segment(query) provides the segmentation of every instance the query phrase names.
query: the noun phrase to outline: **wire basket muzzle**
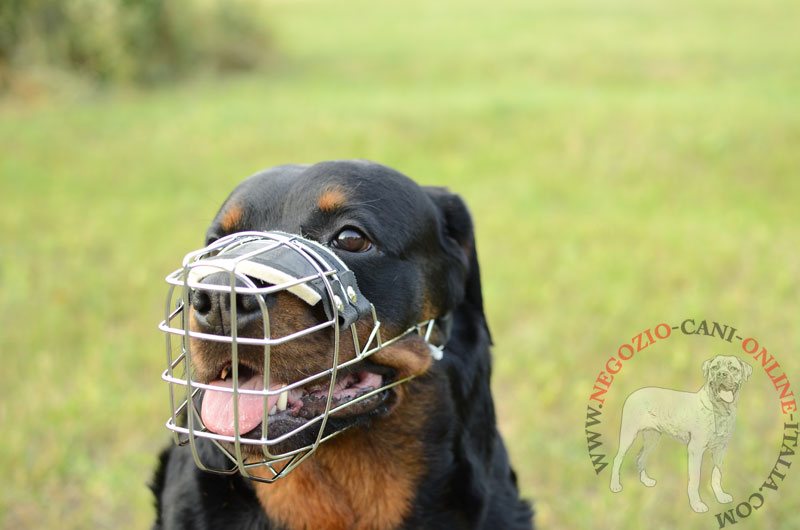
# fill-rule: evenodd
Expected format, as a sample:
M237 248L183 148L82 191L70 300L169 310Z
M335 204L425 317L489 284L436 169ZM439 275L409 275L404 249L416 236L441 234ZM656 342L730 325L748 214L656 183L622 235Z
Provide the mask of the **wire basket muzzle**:
M383 341L375 309L359 290L354 273L328 248L299 236L277 232L244 232L227 236L202 249L186 254L182 267L165 278L169 286L165 318L159 327L166 333L167 367L161 377L169 384L170 416L165 424L178 444L190 446L196 463L201 469L227 474L240 472L251 479L270 482L286 474L308 457L321 443L342 431L326 429L330 415L409 379L395 380L338 406L333 406L333 397L338 371L364 359L389 344L413 331L424 332L418 325L387 341ZM271 348L302 338L313 333L321 333L330 338L330 367L289 384L273 382L270 367ZM285 408L287 396L310 385L327 385L327 398L323 411L298 427L270 438L270 411L282 400ZM311 308L321 303L326 319L277 337L272 335L270 318L281 319L280 313L268 309L268 298L283 292L296 296ZM192 347L200 341L220 342L230 345L230 383L225 385L197 380ZM199 292L211 293L227 303L229 329L199 329L191 323L189 300ZM260 316L261 336L239 336L237 297L249 297ZM263 372L247 379L240 378L239 360L241 346L263 348ZM203 403L231 409L218 414L232 423L229 427L211 429L203 419ZM201 439L208 440L223 452L229 465L212 465L204 455ZM350 331L355 355L344 362L340 360L340 334ZM355 323L360 320L368 321L371 328L367 339L361 345ZM303 434L306 443L296 447L290 442ZM249 428L260 419L260 430ZM206 392L220 393L210 399ZM258 411L260 418L253 418L253 411Z

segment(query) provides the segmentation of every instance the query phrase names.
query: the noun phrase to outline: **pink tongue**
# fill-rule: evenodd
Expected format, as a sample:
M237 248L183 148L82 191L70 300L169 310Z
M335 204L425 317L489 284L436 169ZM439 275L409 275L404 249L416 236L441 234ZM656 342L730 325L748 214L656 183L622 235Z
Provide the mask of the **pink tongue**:
M201 418L206 427L211 431L220 435L231 436L235 435L234 426L234 396L232 392L206 390L201 404ZM262 422L264 409L264 396L249 394L239 394L238 401L238 423L240 435L250 432ZM263 375L256 375L246 380L239 379L238 389L243 390L263 390ZM232 388L233 379L229 378L225 380L216 380L209 383L213 386ZM268 411L278 402L278 395L268 397Z

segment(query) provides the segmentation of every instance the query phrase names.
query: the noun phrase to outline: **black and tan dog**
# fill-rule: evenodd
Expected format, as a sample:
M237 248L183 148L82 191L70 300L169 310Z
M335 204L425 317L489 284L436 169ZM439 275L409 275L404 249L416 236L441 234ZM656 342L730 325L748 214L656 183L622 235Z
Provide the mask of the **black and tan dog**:
M447 326L437 326L435 333L448 337L443 360L433 361L426 343L414 333L372 355L367 369L385 378L417 377L353 408L346 415L329 420L338 427L352 426L340 435L322 444L314 454L288 475L270 484L249 481L240 475L215 475L196 468L188 447L171 447L163 453L152 487L157 499L156 529L206 529L237 528L298 530L339 529L531 529L531 507L519 497L515 476L497 428L490 388L490 336L484 315L480 279L470 216L461 199L441 188L421 187L391 168L365 161L332 161L309 166L287 165L266 170L243 181L224 203L206 235L209 242L231 233L248 230L293 232L328 246L354 271L361 291L373 304L389 337L425 320L450 315ZM329 342L310 337L272 348L269 370L283 381L292 382L331 366ZM231 358L229 344L193 341L196 377L205 383L218 378ZM270 301L270 319L302 327L325 318L289 294ZM207 300L193 301L192 327L202 330L229 325ZM240 347L239 360L244 369L258 373L260 350ZM225 464L225 456L207 440L198 440L204 460ZM354 355L353 345L342 338L340 357L346 360ZM244 334L258 331L258 322L238 323ZM285 421L303 421L284 413Z

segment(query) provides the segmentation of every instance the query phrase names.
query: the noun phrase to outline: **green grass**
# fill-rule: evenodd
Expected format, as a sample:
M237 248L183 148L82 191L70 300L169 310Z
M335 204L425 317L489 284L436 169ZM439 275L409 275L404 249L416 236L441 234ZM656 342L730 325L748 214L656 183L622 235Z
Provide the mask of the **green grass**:
M383 3L274 2L267 10L282 60L267 74L167 88L34 103L0 102L0 316L0 426L1 526L7 528L144 528L154 518L147 483L159 448L166 444L167 389L160 381L164 340L156 330L166 290L162 280L186 252L202 244L204 229L227 193L245 176L269 165L361 156L394 166L422 183L447 185L466 198L475 216L489 322L496 342L494 384L501 424L525 495L535 499L541 528L712 528L715 521L687 512L682 446L665 440L651 458L661 484L650 491L637 486L630 454L623 494L610 494L606 474L596 479L588 459L583 424L590 389L605 360L633 335L660 322L695 317L727 322L758 337L781 362L796 385L800 385L798 313L800 234L800 45L796 29L800 6L783 2L528 1ZM754 374L731 450L741 457L726 464L737 501L763 479L777 456L777 408L764 373ZM699 366L718 344L674 338L620 376L607 422L627 392L646 383L690 390L701 385ZM791 470L778 495L738 528L798 528L799 470ZM707 488L702 492L713 513L718 508Z

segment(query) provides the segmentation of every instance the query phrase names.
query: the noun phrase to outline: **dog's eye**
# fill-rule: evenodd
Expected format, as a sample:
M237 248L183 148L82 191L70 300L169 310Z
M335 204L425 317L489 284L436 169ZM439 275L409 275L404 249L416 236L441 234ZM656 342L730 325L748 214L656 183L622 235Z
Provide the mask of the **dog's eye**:
M352 228L345 228L331 241L331 245L335 248L349 252L357 253L366 252L372 248L372 243L363 233L356 229Z

